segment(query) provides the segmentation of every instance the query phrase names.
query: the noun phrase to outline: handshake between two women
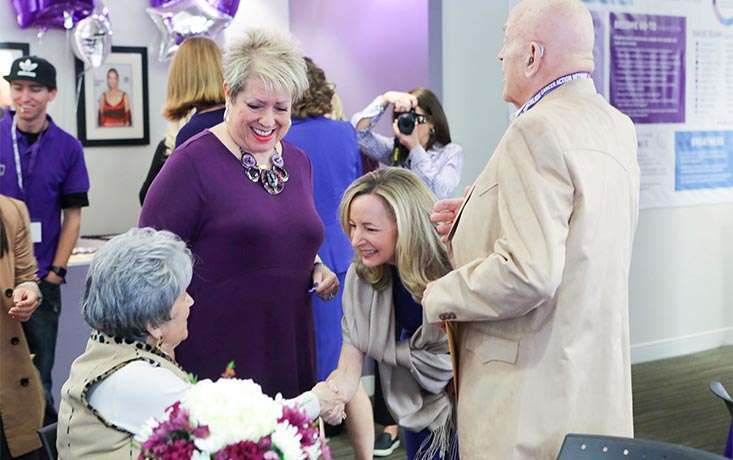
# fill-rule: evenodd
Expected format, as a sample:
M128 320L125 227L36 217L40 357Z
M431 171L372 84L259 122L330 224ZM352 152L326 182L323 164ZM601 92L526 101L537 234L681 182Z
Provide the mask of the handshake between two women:
M320 410L319 415L325 422L331 425L338 425L344 421L347 417L347 407L353 399L363 400L368 401L368 397L361 385L359 375L348 376L344 369L335 369L326 380L318 383L313 387L312 391L318 399L320 404ZM350 412L355 409L349 406Z

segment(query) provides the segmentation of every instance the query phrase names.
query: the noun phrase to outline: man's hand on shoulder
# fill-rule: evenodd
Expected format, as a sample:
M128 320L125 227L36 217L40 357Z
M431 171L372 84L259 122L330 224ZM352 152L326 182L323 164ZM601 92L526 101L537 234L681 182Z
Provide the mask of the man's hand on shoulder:
M439 200L434 205L430 218L439 234L440 234L444 243L447 243L447 236L452 226L458 210L466 198L460 197L462 198L454 198Z

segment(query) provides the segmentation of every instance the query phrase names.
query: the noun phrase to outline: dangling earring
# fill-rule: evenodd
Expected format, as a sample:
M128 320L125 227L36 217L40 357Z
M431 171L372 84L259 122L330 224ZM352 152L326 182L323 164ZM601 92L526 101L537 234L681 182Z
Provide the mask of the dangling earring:
M155 349L162 352L163 338L162 336L161 336L157 338L155 346Z
M429 133L432 137L435 133L435 130L432 126L429 131Z
M225 110L223 118L224 121L228 121L229 115L229 107L230 109L229 103L227 100L225 103Z

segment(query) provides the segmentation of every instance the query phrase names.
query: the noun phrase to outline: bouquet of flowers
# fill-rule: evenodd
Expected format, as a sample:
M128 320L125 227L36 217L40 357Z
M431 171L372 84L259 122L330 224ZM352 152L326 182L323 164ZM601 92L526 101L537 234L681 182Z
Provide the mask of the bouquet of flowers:
M291 406L279 397L273 399L262 393L261 387L250 380L224 378L214 382L207 379L194 384L183 398L167 409L163 420L150 420L139 437L142 442L139 460L158 459L228 460L233 459L292 460L312 460L329 456L318 427L299 407Z

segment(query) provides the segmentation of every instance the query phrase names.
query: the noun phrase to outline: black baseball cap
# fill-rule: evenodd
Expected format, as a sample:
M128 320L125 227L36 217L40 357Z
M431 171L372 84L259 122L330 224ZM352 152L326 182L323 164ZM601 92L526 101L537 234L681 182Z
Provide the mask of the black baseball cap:
M45 86L51 89L56 89L56 69L51 63L44 59L37 56L24 56L13 61L9 74L4 76L4 79L10 82L18 80L24 80L36 82Z

